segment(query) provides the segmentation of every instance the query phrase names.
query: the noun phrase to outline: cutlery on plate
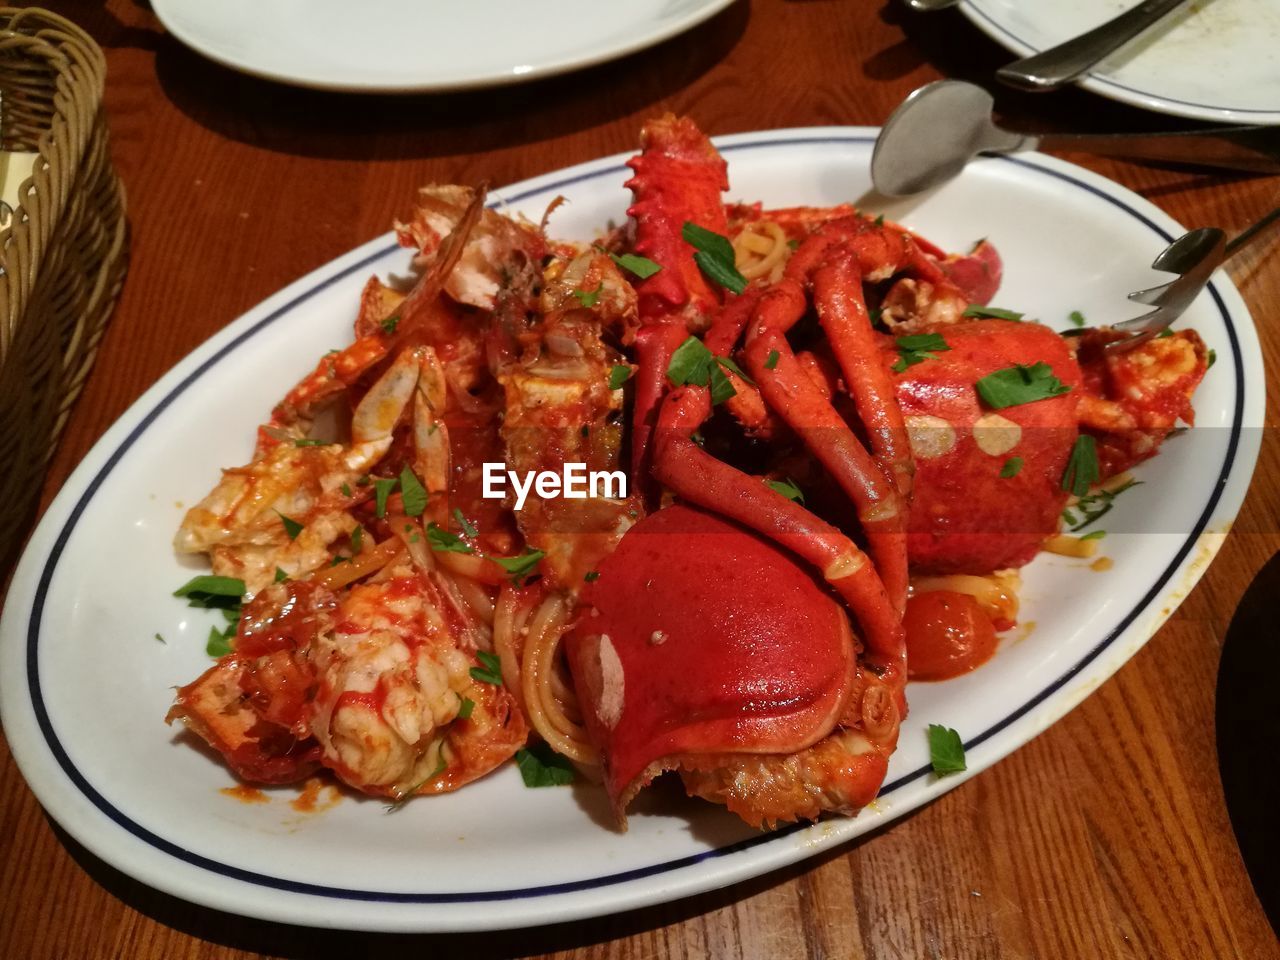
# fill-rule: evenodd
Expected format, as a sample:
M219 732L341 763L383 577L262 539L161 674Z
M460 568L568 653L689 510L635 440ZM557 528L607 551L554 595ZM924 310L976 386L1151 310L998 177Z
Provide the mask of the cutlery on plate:
M1108 344L1105 348L1108 352L1123 352L1151 339L1170 326L1191 304L1207 284L1213 272L1227 259L1261 235L1265 229L1280 219L1280 208L1276 208L1229 241L1220 228L1201 228L1190 231L1177 239L1158 255L1152 264L1153 269L1180 274L1173 281L1128 294L1129 300L1155 307L1150 313L1112 325L1110 329L1134 335ZM1083 329L1067 331L1064 335L1079 335Z
M1188 0L1143 0L1143 2L1095 28L1049 49L1010 64L998 70L995 76L1004 83L1033 92L1045 92L1055 90L1085 74L1100 61L1153 25Z
M1058 149L1262 173L1280 173L1280 127L1232 126L1195 131L1142 134L1031 134L998 127L992 119L993 97L984 88L962 81L944 79L915 89L886 121L875 144L871 166L874 188L884 196L899 197L922 192L955 177L974 156L985 153L1010 153L1036 149Z

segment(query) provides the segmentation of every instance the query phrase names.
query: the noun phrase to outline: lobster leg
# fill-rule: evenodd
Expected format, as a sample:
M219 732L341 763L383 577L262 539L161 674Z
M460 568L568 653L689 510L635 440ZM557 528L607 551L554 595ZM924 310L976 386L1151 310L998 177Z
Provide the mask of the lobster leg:
M889 473L903 498L910 496L914 464L908 436L894 386L884 363L862 295L860 270L854 254L841 249L813 273L814 298L819 319L839 364L878 461Z
M637 492L648 504L654 500L653 482L650 478L652 457L650 447L667 383L667 371L674 351L687 336L684 326L678 323L659 323L643 327L637 332L634 347L638 367L632 416L631 468L631 489Z
M764 484L706 453L692 439L693 432L711 415L710 393L706 387L684 386L669 393L660 412L653 470L658 479L684 499L722 514L775 540L819 569L827 582L846 600L861 625L869 652L886 675L905 681L905 648L900 617L871 561L846 535Z
M777 411L833 476L857 507L860 520L877 561L892 607L900 613L905 604L908 581L905 530L905 500L797 360L784 335L804 313L807 301L799 284L785 279L763 296L748 331L744 358L768 405Z

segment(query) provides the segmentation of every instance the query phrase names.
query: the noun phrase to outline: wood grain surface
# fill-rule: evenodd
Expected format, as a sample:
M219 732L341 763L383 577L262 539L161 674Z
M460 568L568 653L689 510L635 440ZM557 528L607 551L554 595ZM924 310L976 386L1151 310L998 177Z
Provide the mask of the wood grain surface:
M0 958L208 958L358 956L638 958L1269 958L1280 950L1245 872L1224 805L1214 749L1214 693L1220 645L1235 605L1254 574L1280 545L1280 451L1272 403L1259 466L1244 511L1215 564L1166 626L1127 666L1060 723L991 770L887 829L792 869L678 903L582 923L480 936L408 937L311 931L234 917L166 897L129 879L85 852L47 820L0 745ZM139 0L50 2L44 4L82 23L106 49L109 66L107 101L115 158L129 194L134 257L123 296L44 486L42 508L103 431L167 369L214 332L278 288L386 229L423 182L489 180L499 185L633 146L642 120L665 109L691 114L711 134L811 124L878 124L914 86L946 75L991 85L992 71L1010 58L953 10L927 16L908 13L896 0L741 0L703 26L647 52L571 75L520 87L450 96L359 97L289 89L229 72L178 45ZM1186 224L1240 229L1278 202L1277 178L1237 178L1070 157L1140 193ZM996 90L1002 113L1040 129L1132 130L1190 126L1073 91L1041 97ZM1259 325L1274 394L1280 350L1280 241L1248 251L1230 270ZM440 35L422 38L424 58L434 44L484 41L450 36L443 14Z

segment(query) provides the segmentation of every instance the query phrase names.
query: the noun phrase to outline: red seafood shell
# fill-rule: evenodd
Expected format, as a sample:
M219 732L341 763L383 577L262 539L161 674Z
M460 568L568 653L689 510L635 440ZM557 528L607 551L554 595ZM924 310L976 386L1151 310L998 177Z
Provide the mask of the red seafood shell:
M897 396L914 443L916 469L907 548L913 570L926 573L982 573L1024 565L1036 555L1045 539L1056 532L1067 497L1061 481L1078 433L1077 418L1082 372L1063 338L1043 325L1002 320L982 320L934 328L950 348L895 375ZM1072 390L1062 395L995 410L985 407L975 386L980 378L1015 365L1031 366L1047 362L1055 376ZM898 351L886 351L886 363L898 360Z
M787 552L724 519L678 504L647 517L628 532L587 590L582 615L567 641L572 671L590 735L602 752L606 786L619 817L636 792L665 769L706 767L725 753L791 753L808 747L832 731L850 693L857 664L853 638L845 610Z

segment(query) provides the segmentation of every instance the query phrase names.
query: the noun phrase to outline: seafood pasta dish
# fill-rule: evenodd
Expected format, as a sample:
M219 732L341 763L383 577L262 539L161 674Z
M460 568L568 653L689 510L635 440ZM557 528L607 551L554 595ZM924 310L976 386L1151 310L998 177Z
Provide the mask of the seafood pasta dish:
M992 303L1002 278L999 252L985 240L966 253L946 253L907 227L851 206L776 209L726 200L727 164L691 121L667 115L644 126L627 221L583 245L554 238L555 206L536 224L486 208L484 188L429 185L397 237L415 256L416 277L401 286L370 278L354 312L354 337L290 389L260 427L252 461L230 470L180 524L175 549L207 557L212 568L177 592L227 617L209 638L210 668L178 692L168 720L181 720L249 784L290 784L325 770L354 789L395 803L455 790L513 760L529 787L585 779L607 792L621 827L635 794L664 772L755 826L857 812L878 794L915 682L942 680L980 667L1017 619L1018 570L1044 549L1086 558L1097 545L1097 520L1133 482L1126 473L1193 417L1191 398L1213 359L1193 330L1133 341L1075 315L1067 335Z

